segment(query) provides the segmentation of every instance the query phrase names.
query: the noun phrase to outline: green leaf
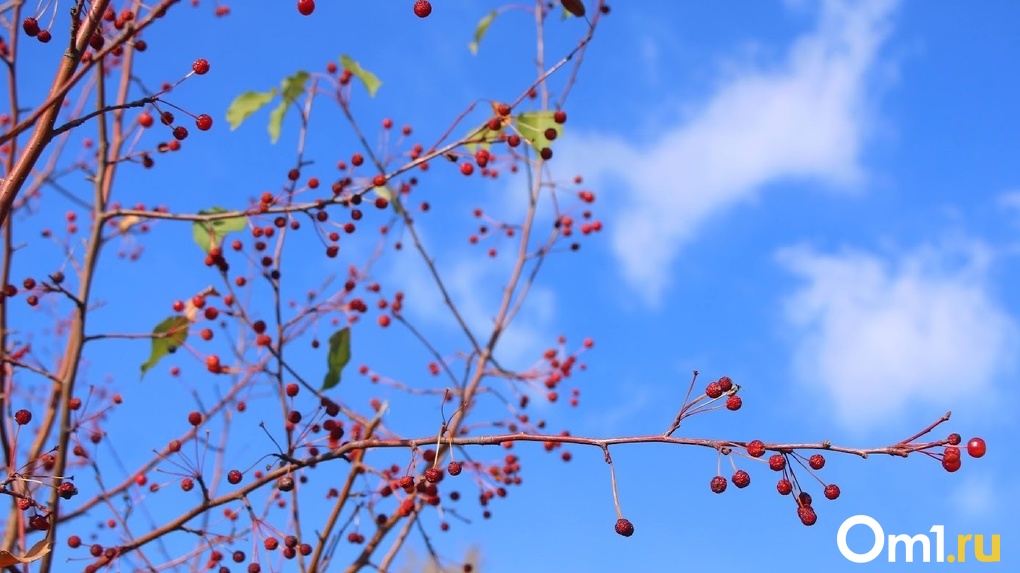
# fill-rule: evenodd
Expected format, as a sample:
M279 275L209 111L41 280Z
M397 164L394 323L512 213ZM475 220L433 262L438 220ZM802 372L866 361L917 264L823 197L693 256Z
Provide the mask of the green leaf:
M402 208L393 191L386 186L373 186L373 192L377 195L387 200L389 204L397 214L402 214Z
M286 112L292 103L283 99L278 105L270 114L270 118L268 126L268 130L271 139L271 143L275 144L278 140L282 129L282 123Z
M237 96L227 109L226 117L230 125L230 129L234 130L247 118L271 101L276 95L277 91L274 89L267 92L262 92L248 91Z
M243 216L236 216L227 218L217 219L209 221L194 221L193 226L193 239L207 254L213 245L221 245L223 237L229 232L243 230L247 224L247 218ZM227 212L225 208L215 207L211 209L200 211L200 215L218 214Z
M490 148L490 144L499 140L503 130L502 126L499 130L490 130L487 125L484 125L473 131L467 138L466 148L473 153L479 148L487 150Z
M141 365L141 378L146 372L157 364L161 358L175 351L186 342L190 322L185 316L171 316L160 323L153 329L153 337L151 341L151 351L149 359Z
M557 138L561 137L563 133L563 126L554 121L554 111L541 111L539 112L528 112L520 114L515 117L515 124L522 137L526 138L537 148L549 147L552 143L545 137L545 131L550 128L556 129Z
M482 40L491 24L498 15L498 10L492 10L480 20L476 28L473 41L469 44L469 48L473 56L477 54L480 41Z
M344 327L333 334L329 340L329 353L327 359L328 367L328 371L325 377L322 390L327 390L332 388L339 384L341 377L341 371L349 361L351 356L350 341L351 336L349 327Z
M307 82L310 77L309 73L302 70L282 80L281 85L280 92L282 96L282 100L270 114L268 129L271 138L271 142L275 144L279 139L282 128L282 124L287 111L292 104L304 93Z
M346 55L341 55L340 61L344 69L348 70L364 84L370 96L373 98L376 92L382 84L376 75L362 68L358 62Z
M289 102L293 102L304 92L307 82L310 77L309 73L300 69L299 71L283 80L281 84L281 93L284 99Z

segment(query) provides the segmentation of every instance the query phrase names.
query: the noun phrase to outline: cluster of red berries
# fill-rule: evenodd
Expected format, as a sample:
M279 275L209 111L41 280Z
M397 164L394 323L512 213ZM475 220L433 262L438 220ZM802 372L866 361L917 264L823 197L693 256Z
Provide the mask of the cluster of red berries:
M286 559L293 559L299 553L304 556L310 555L312 551L312 547L306 543L300 543L297 537L292 535L288 535L284 537L284 547L282 551L283 555ZM275 537L268 537L262 542L267 551L276 551L280 546L279 539Z
M952 433L948 438L949 445L946 446L941 457L941 462L944 469L949 472L954 472L960 469L962 464L961 453L959 446L962 442L962 437L956 433ZM975 437L968 441L966 448L969 455L975 458L979 458L985 455L987 448L985 441L979 437Z
M33 17L28 17L22 21L22 28L27 36L35 38L42 43L47 43L51 41L52 35L48 29L41 29L37 19Z

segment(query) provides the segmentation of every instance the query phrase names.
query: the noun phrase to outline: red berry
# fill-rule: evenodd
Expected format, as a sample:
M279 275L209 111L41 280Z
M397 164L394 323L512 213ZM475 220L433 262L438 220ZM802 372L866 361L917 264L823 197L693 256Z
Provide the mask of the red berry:
M235 485L241 482L243 477L242 473L236 469L228 472L227 479L230 484Z
M190 491L194 488L194 483L192 479L187 477L182 479L181 484L181 489L186 492Z
M21 409L16 412L14 416L16 422L20 425L27 425L32 419L32 413L25 409Z
M69 547L73 549L77 548L81 546L81 538L76 535L72 535L68 537L67 543Z
M724 492L727 487L727 480L722 476L716 475L710 482L710 487L713 492L718 494Z
M747 444L746 448L748 453L751 457L758 458L764 455L766 450L765 445L762 441L758 440L753 440Z
M314 0L298 0L297 4L297 8L300 14L307 16L313 13L315 8L315 4Z
M460 170L462 174L466 176L470 176L474 171L474 165L468 162L465 162L460 165Z
M213 120L209 115L205 114L200 114L196 119L196 127L201 131L207 131L212 128Z
M825 497L830 500L834 500L840 496L840 490L838 486L834 484L830 484L825 487L824 492Z
M501 103L497 105L496 110L499 115L505 117L511 114L511 107L507 104Z
M299 393L300 387L295 383L290 383L286 385L285 390L287 396L291 397L295 397Z
M178 140L183 140L188 137L188 132L186 128L182 126L179 126L173 129L173 136Z
M567 116L565 112L561 110L556 110L554 114L553 118L556 123L561 124L566 123Z
M714 399L720 397L723 393L723 391L718 383L719 382L711 382L706 386L705 393L707 397Z
M809 506L812 504L812 500L811 496L807 492L801 491L798 497L798 499L801 505Z
M942 465L945 470L951 473L956 471L960 469L962 463L959 457L943 457L942 461Z
M620 535L625 537L629 537L633 535L634 531L634 527L632 523L628 520L623 518L619 518L615 525L615 531Z
M962 442L962 438L960 434L956 433L953 433L948 436L948 443L955 446L960 444Z
M426 470L424 474L425 478L428 482L433 483L440 481L442 477L441 471L437 468L431 467Z
M769 459L769 465L770 469L776 471L780 471L785 468L786 462L785 457L780 454L773 454Z
M811 468L815 470L819 470L825 465L825 460L823 456L819 454L815 454L810 457L808 461Z
M448 473L452 476L456 476L460 474L462 470L462 463L455 461L451 461L448 466Z
M791 482L787 479L783 478L777 482L777 491L782 495L789 495L792 491L793 487Z
M585 13L585 6L581 0L561 0L561 3L566 10L577 17L584 17Z
M192 68L195 74L199 75L203 75L207 73L210 69L210 65L208 61L203 58L198 58L193 64Z
M961 452L959 448L955 446L947 446L945 449L943 454L944 458L959 459L961 455Z
M432 11L432 7L431 3L427 0L416 0L414 4L413 10L416 16L420 18L425 18L429 16Z
M62 482L58 487L58 493L62 498L66 500L71 498L78 493L78 490L74 484L70 482Z
M984 456L986 452L986 443L982 438L976 437L970 440L967 445L967 450L970 456L977 458Z
M26 34L30 37L34 37L38 35L40 31L40 28L37 19L32 17L29 17L24 20L22 24L23 29Z
M48 515L42 515L38 514L31 517L29 521L29 525L31 529L38 531L45 531L49 530L50 526L50 520Z
M727 392L731 390L733 386L732 380L727 376L722 376L718 381L718 383L724 392Z
M52 38L51 31L43 29L45 30L40 30L37 36L37 40L42 43L49 43Z
M197 426L201 424L203 420L202 414L196 411L192 411L194 412L189 413L188 418L189 423L194 426Z
M151 115L147 112L144 112L138 116L137 120L140 125L145 128L151 127L153 125L154 121Z
M798 517L799 517L804 525L809 526L814 525L817 520L817 516L814 510L809 506L799 506L797 510Z
M737 470L733 475L731 479L735 486L739 488L747 487L750 483L750 476L746 471L742 470Z

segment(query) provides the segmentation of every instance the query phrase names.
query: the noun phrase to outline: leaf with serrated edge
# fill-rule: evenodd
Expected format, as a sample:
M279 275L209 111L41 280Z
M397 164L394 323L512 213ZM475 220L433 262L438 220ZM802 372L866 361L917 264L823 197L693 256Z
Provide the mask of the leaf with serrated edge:
M281 84L281 93L283 98L289 102L293 102L303 93L308 80L311 76L308 72L301 70L284 79Z
M370 96L373 98L382 83L376 75L362 68L358 62L346 55L341 55L340 61L344 69L348 70L364 84Z
M322 390L327 390L333 388L340 382L342 369L346 366L350 359L351 354L350 343L351 336L349 327L344 327L333 334L329 340L329 353L327 357L328 371L324 379Z
M248 91L237 96L227 109L226 117L230 125L230 129L235 130L246 119L271 101L277 95L277 90L273 89L268 92L262 92Z
M171 353L171 348L178 348L184 344L186 340L190 322L185 316L171 316L163 321L154 328L151 343L151 351L149 359L141 367L141 378L150 369L156 365L163 357Z
M244 215L206 221L194 221L193 226L193 239L207 254L213 245L220 245L224 236L230 232L243 230L247 224L247 219ZM227 213L226 209L218 207L198 212L202 215L206 215L222 213Z
M482 40L491 24L498 15L498 10L492 10L480 20L476 28L473 41L469 44L469 48L473 56L477 54L480 42Z
M548 141L545 136L545 131L550 128L556 129L557 138L561 137L563 133L563 126L555 122L554 117L554 112L550 111L541 111L539 112L528 112L520 114L515 118L515 125L522 136L531 141L534 146L538 148L550 146L551 142Z

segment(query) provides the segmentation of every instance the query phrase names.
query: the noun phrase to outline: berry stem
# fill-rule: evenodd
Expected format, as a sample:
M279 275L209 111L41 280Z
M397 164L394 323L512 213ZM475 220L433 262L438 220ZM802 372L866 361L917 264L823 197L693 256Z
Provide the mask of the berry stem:
M618 519L623 519L622 511L620 506L617 483L614 465L607 445L602 445L602 449L604 453L605 460L608 465L610 470L611 484L615 511L616 511Z

